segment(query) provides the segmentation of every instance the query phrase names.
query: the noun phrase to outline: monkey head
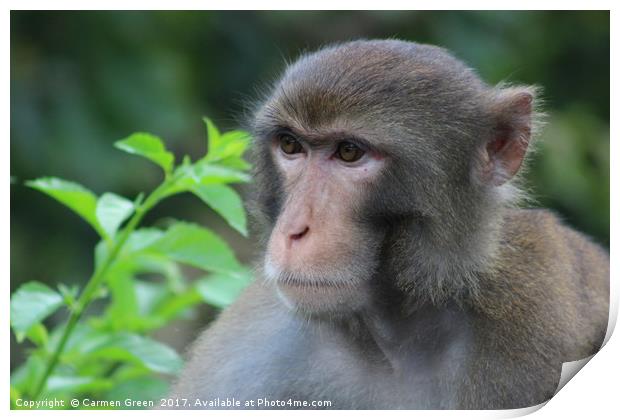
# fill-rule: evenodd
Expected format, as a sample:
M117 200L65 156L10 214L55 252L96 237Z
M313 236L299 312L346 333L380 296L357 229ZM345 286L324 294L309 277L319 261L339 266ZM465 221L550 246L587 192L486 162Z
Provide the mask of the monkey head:
M509 180L518 171L530 140L533 88L521 87L488 87L474 72L441 48L400 41L358 41L332 46L302 57L288 68L256 111L252 122L257 212L264 228L266 247L263 266L266 279L274 282L282 299L293 309L309 314L344 314L365 309L380 295L376 289L391 288L403 294L439 300L475 290L474 273L490 262L489 247L501 208L511 190Z

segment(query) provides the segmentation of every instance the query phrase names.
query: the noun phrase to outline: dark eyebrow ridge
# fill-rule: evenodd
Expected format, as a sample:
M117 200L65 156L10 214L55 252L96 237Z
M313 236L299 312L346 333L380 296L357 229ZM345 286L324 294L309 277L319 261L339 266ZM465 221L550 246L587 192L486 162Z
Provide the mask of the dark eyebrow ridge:
M336 131L328 133L324 135L316 136L309 136L299 133L295 130L287 126L279 125L270 130L269 130L267 136L272 137L281 134L289 134L312 146L319 146L331 143L340 142L351 142L363 148L371 150L372 149L376 149L370 142L363 138L343 131Z

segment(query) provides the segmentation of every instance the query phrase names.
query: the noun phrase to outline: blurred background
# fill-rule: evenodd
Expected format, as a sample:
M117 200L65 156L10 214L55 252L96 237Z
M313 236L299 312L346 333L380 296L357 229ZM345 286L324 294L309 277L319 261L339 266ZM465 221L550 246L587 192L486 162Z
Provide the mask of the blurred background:
M84 221L50 198L23 186L23 181L42 176L55 176L79 182L99 194L109 190L131 198L159 183L159 169L140 158L134 158L112 147L112 143L138 130L160 135L178 156L186 152L195 158L204 154L206 142L202 116L210 116L222 130L236 128L245 106L255 98L257 89L279 76L285 61L327 43L362 38L394 37L445 46L475 69L491 84L506 81L541 85L549 120L527 178L534 206L551 207L571 225L584 232L604 246L609 247L609 12L220 12L11 12L11 292L24 281L35 280L50 284L83 284L93 269L92 250L98 237ZM166 217L184 218L208 225L230 241L242 262L250 262L254 256L253 242L238 235L194 197L182 194L161 204L145 222L149 224ZM171 341L181 350L194 334L180 334ZM13 341L11 367L24 356Z

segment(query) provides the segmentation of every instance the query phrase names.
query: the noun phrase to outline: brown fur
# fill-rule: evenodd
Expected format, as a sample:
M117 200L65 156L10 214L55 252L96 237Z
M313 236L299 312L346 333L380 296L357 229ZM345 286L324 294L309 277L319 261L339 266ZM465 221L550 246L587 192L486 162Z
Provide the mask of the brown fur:
M482 277L479 297L472 303L477 334L476 362L471 364L466 382L475 389L476 384L493 382L495 386L486 388L484 397L471 390L464 392L464 406L474 408L484 405L500 409L506 400L515 399L523 401L520 405L535 405L552 397L557 387L562 363L582 359L595 353L602 344L607 327L609 303L609 259L607 253L582 235L561 224L555 215L545 210L515 210L506 215L501 246L502 252L492 274ZM501 376L496 373L501 370L506 371Z
M609 303L609 258L607 252L545 210L516 210L514 203L520 194L513 177L531 148L540 118L536 88L524 86L488 86L470 69L440 48L393 40L389 41L358 41L330 47L301 58L289 68L257 110L253 120L256 191L252 208L261 241L270 243L266 258L294 267L285 280L299 287L289 294L292 303L278 297L278 281L265 282L270 270L257 269L257 281L198 339L190 354L190 360L172 395L191 401L213 398L331 400L333 408L496 409L528 407L548 400L557 388L563 362L585 358L598 350L606 333ZM379 156L363 184L350 171L317 157L342 139L358 139ZM292 161L278 162L278 137L283 130L303 142L306 153L295 171L287 169ZM307 224L309 233L296 244L299 254L291 251L288 233L302 230Z

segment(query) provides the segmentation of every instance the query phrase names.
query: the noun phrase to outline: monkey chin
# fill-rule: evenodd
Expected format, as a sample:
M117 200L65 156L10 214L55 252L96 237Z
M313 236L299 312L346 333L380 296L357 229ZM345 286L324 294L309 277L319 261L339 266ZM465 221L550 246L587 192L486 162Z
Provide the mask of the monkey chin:
M366 305L370 296L368 284L363 278L358 277L352 278L336 271L331 273L324 271L320 272L292 272L279 269L267 261L264 268L266 279L274 284L279 297L288 308L300 314L322 316L320 315L337 316L345 315L362 310Z

